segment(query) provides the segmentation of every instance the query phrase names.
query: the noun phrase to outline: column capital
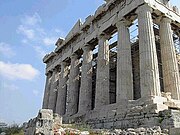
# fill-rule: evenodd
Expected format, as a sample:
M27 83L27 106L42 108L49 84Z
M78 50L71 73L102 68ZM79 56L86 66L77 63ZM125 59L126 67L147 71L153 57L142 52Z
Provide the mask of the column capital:
M124 18L125 19L118 20L116 24L117 29L118 28L122 25L127 26L125 27L129 27L132 23L132 22Z
M93 49L93 47L88 44L84 44L86 45L82 47L83 51L85 52Z
M78 54L74 53L69 57L72 59L76 59L80 56Z
M173 21L169 18L165 16L162 16L161 21L161 22L170 23Z
M112 35L107 34L104 32L100 33L98 36L98 40L104 39L105 40L109 40L111 36Z
M60 65L61 65L61 68L63 66L64 67L68 65L69 64L65 61L62 61Z
M152 12L153 10L148 4L144 4L146 5L143 5L137 8L136 12L137 14L143 12L147 11L145 12L149 11Z

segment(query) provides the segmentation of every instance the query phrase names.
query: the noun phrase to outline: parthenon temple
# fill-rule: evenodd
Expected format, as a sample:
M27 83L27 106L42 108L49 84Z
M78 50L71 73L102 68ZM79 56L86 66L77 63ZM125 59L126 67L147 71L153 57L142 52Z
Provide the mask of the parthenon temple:
M180 116L180 82L179 67L180 37L180 10L175 6L172 7L169 0L105 0L104 4L97 9L94 14L87 17L83 23L79 19L65 38L59 38L56 43L56 47L54 51L44 57L43 62L46 63L46 80L43 104L43 109L49 109L63 117L63 123L85 122L98 128L104 127L109 128L113 126L118 127L135 127L141 125L156 125L159 112L168 111L172 114ZM180 127L180 119L174 121L174 127Z

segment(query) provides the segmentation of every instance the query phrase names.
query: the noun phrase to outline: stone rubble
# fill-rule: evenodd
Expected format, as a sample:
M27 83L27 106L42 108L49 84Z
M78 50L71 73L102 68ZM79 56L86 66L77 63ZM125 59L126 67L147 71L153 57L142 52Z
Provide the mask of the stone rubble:
M141 127L136 129L132 128L126 129L127 130L117 129L112 130L98 129L90 129L90 131L81 131L76 129L70 128L63 128L59 129L59 134L55 134L58 135L65 135L66 132L66 134L77 135L100 135L98 134L105 135L169 135L169 133L168 129L163 129L163 130L158 126L154 126L156 127L149 128L145 128Z
M176 135L176 133L178 133L177 135L180 133L180 129L178 128L172 129L174 128L170 128L172 124L172 119L168 119L172 116L177 118L172 118L176 121L175 125L179 125L180 120L177 114L175 113L179 113L175 110L173 114L171 111L164 111L160 113L159 121L165 126L154 126L150 127L146 126L147 127L130 128L120 129L113 127L109 129L95 129L86 124L79 123L71 124L62 124L62 116L61 118L58 114L54 114L53 115L52 110L46 109L41 109L37 117L29 121L28 123L24 124L25 125L24 130L25 135L37 135L41 134L46 135L68 135L66 134L73 135L169 135L169 133L175 133L171 135Z

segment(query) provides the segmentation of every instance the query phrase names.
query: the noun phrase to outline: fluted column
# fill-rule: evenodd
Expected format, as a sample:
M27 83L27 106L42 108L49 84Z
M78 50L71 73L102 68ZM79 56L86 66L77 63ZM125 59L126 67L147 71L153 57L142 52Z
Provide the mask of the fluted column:
M105 35L100 35L99 38L99 43L98 41L99 46L98 53L97 64L96 81L96 86L95 103L95 107L97 108L103 105L105 105L109 104L109 45L108 40L109 36Z
M57 92L56 79L56 75L58 71L56 67L53 71L51 80L50 93L49 98L48 109L52 109L53 111L54 112L55 112L56 106Z
M161 22L160 23L160 42L161 48L162 66L163 72L164 90L166 92L171 92L173 100L174 99L180 99L180 84L179 71L177 62L175 49L173 39L173 33L171 29L171 19L167 18L162 18Z
M160 90L160 83L159 76L158 63L156 50L155 39L153 28L153 23L151 14L152 10L148 5L143 5L137 9L138 19L139 37L139 45L140 63L140 81L141 93L141 97L155 96L159 96L161 95Z
M52 75L52 73L48 72L46 75L46 81L44 94L43 103L43 107L41 108L46 109L48 108L48 103L50 91L50 79Z
M92 104L92 62L93 56L92 47L89 45L87 45L83 47L83 61L82 65L81 82L80 92L79 101L79 113L83 113L88 111L91 110Z
M133 82L132 67L131 50L130 35L128 27L128 25L131 23L125 20L119 20L116 25L118 29L118 37L117 54L117 103L119 100L119 102L123 99L127 99L132 100L133 98Z
M57 98L56 109L56 113L58 113L60 115L64 115L66 110L66 102L67 92L67 88L68 72L68 66L67 62L61 62L61 70L59 84L58 94Z
M70 70L69 83L69 89L68 93L67 106L67 113L65 114L69 115L72 115L76 113L77 113L78 109L79 92L79 59L77 54L73 54L71 57L71 66Z

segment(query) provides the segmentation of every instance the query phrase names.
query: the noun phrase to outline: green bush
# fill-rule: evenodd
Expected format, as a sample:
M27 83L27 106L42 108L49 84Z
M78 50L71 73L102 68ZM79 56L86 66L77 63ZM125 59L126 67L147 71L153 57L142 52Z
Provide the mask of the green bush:
M4 128L4 132L7 134L5 135L23 135L23 132L22 127L21 127L16 124L14 124L10 126L5 129Z

